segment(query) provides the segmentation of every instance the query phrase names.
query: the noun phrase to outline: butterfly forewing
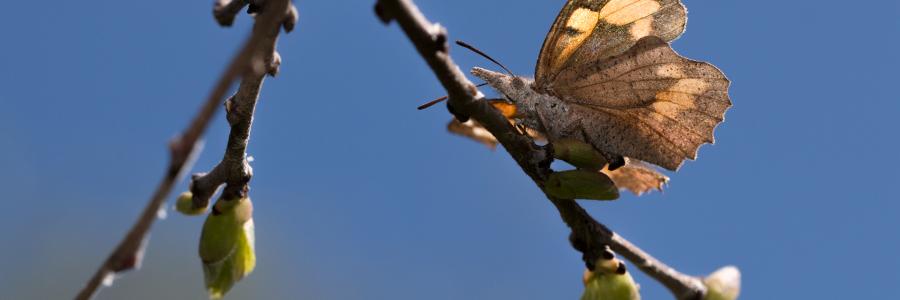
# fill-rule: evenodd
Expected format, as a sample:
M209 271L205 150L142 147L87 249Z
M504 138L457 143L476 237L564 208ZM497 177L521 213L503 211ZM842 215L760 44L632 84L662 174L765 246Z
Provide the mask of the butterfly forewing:
M569 0L558 16L545 40L536 66L535 83L539 90L563 80L557 76L562 71L578 67L582 64L618 55L630 49L637 41L646 36L657 36L668 42L675 39L684 32L686 21L686 10L679 0Z
M700 144L713 142L713 130L723 120L725 111L732 105L726 93L730 83L721 71L710 64L690 60L680 56L662 39L650 36L642 39L626 52L602 61L596 61L586 65L592 72L570 78L563 84L553 87L554 94L562 101L572 104L571 117L579 120L583 137L599 150L649 162L674 171L685 158L695 159Z

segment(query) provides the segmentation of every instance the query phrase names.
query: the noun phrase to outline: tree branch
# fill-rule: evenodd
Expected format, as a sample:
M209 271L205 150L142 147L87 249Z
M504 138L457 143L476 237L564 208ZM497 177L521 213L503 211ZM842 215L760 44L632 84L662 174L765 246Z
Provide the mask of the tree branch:
M76 299L91 299L101 284L111 284L112 276L117 273L139 267L149 231L172 188L184 172L190 168L198 148L200 138L206 130L221 101L234 81L241 75L248 77L253 74L265 74L263 63L269 57L273 56L273 47L280 27L285 21L285 12L290 9L290 0L270 0L267 4L273 9L266 9L258 18L251 36L220 77L209 96L188 127L169 143L170 161L167 170L144 210L128 233L98 269L76 297Z
M421 56L424 58L448 93L448 110L463 122L471 116L495 136L527 175L541 188L551 172L552 148L548 146L543 147L536 145L530 137L520 134L501 113L491 107L474 85L470 82L448 54L449 49L445 29L439 25L430 23L411 0L378 0L375 8L377 16L386 24L394 19L413 43ZM701 299L706 292L706 288L700 279L680 273L657 260L595 220L573 199L559 199L546 195L558 210L563 220L571 229L570 241L575 249L582 252L584 261L587 267L593 270L595 261L602 256L606 245L633 263L644 272L667 287L677 299Z

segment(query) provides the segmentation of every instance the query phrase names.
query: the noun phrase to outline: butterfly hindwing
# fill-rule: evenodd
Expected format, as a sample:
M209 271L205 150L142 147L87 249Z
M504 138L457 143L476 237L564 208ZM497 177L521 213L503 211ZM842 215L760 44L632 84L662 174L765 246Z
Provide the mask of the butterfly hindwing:
M721 71L711 64L689 60L675 53L666 41L657 37L649 36L640 40L629 50L617 56L584 65L592 71L567 81L562 85L554 88L560 100L571 104L571 117L580 120L581 134L598 150L646 161L675 171L685 158L695 159L700 144L713 142L713 129L723 121L725 111L732 105L727 93L730 82Z
M666 41L674 40L683 33L686 22L686 10L679 0L569 0L556 19L545 40L536 66L535 83L540 90L558 81L557 76L560 72L575 68L582 63L600 60L620 54L630 48L641 38L647 36L657 36Z

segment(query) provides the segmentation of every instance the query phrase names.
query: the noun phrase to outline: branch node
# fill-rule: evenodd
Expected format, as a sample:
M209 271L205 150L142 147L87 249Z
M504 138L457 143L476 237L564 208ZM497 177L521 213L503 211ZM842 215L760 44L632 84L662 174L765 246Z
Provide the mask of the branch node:
M247 9L247 13L252 15L256 14L262 10L262 4L257 2L260 2L258 1L250 1L250 2Z
M230 125L233 125L240 121L239 115L235 113L236 106L234 102L236 94L229 97L224 103L226 119Z
M299 13L295 5L291 4L284 21L282 25L286 33L292 32L299 18Z
M380 3L382 2L376 2L374 9L376 15L379 19L384 25L388 25L394 19L392 15L388 14L388 11L384 9L382 4Z
M214 5L213 13L214 17L220 26L227 27L232 26L237 14L242 10L244 6L248 4L248 0L217 0Z
M449 51L449 45L447 37L447 30L442 26L438 23L434 23L429 31L433 37L434 42L436 51L440 53L447 54Z
M279 73L280 69L281 61L281 57L278 51L273 51L271 58L269 61L267 74L272 77L274 77Z

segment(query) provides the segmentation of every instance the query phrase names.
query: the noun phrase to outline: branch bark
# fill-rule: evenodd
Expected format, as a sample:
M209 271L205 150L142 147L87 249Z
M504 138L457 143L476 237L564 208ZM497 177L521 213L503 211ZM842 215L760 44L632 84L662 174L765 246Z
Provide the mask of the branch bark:
M445 29L439 25L430 23L411 0L378 0L375 9L378 16L385 25L394 19L410 39L446 90L449 97L447 104L449 111L463 122L470 117L476 120L492 133L535 184L542 188L547 176L553 172L549 167L552 160L552 147L536 145L530 137L521 134L496 110L485 101L483 96L448 55L449 48ZM595 261L602 256L607 246L633 263L644 272L667 287L677 299L702 299L706 292L706 288L701 279L683 274L661 262L595 220L574 199L559 199L546 195L558 210L563 220L571 229L570 240L574 248L582 253L584 262L589 269L593 269Z
M140 266L144 248L147 242L147 234L157 217L157 213L163 206L174 185L185 171L190 169L198 148L199 140L208 127L226 93L236 79L241 76L252 77L265 73L264 62L273 55L274 44L280 28L285 21L286 12L292 8L289 0L270 0L265 4L269 6L257 19L253 32L218 80L211 93L187 128L169 143L170 160L167 170L153 195L133 226L74 299L91 299L102 284L109 284L115 274L135 268ZM249 134L249 125L247 125L247 134Z

